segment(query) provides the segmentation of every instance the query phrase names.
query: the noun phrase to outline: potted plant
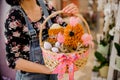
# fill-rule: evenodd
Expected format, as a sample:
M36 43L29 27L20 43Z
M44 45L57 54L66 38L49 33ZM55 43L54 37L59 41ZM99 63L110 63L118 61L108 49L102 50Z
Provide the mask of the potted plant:
M94 66L93 70L94 72L98 72L101 77L106 78L107 78L108 72L109 63L110 59L109 61L110 58L109 58L111 50L110 51L111 45L111 43L113 39L113 36L109 34L109 31L105 33L103 33L104 36L102 40L100 40L100 44L99 42L96 52L95 50L95 56L97 60L96 62L99 62L100 65ZM112 24L109 26L109 27L111 30L114 24Z
M116 67L120 69L120 44L116 43L114 43L114 45L117 51L117 55L115 61L115 63Z
M101 65L95 66L94 65L93 71L95 72L99 72L100 76L106 78L108 73L108 68L109 62L108 61L100 52L96 51L95 54L95 56L97 60L100 64Z
M107 58L110 52L110 50L111 44L110 44L113 39L113 36L112 36L108 34L106 34L106 35L101 41L100 39L100 43L98 45L97 51L101 53L103 56Z

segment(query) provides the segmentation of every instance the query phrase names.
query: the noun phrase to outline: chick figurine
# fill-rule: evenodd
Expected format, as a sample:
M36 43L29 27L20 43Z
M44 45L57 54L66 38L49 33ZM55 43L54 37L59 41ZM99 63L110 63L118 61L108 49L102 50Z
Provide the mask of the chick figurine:
M58 24L53 24L48 31L49 39L48 37L48 42L49 42L53 44L55 44L56 41L57 43L57 36L59 32L63 33L64 32L64 28Z

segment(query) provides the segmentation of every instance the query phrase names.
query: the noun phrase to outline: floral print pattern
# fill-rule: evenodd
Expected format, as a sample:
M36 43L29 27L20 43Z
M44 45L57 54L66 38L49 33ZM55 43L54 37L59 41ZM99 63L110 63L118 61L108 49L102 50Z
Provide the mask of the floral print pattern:
M24 18L22 12L16 9L11 9L9 12L8 18L6 19L5 26L5 35L7 40L6 43L6 50L7 54L6 55L8 62L9 67L14 68L15 68L15 62L18 58L22 58L28 60L29 60L30 46L29 42L31 39L29 35L29 31ZM42 18L38 21L35 22L31 22L31 23L36 31L38 36L40 29L38 26L39 24L40 26L45 19L45 16L42 12ZM61 20L63 19L58 15L57 15L51 19L53 21L51 22L58 23L63 26L64 26L67 24ZM46 22L46 26L44 30L43 31L43 39L47 39L45 38L48 37L48 32L47 32L49 28L47 25L47 24ZM50 14L56 10L51 6L47 4L46 5L46 6L48 10L49 14Z

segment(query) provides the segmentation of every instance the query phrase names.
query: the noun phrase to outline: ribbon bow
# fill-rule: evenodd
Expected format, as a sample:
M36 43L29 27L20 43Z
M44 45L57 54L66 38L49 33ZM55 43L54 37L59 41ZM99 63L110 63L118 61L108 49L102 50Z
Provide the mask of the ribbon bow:
M79 60L79 55L75 54L66 55L64 54L58 54L57 59L59 62L60 63L53 72L53 73L58 74L58 78L61 79L63 78L63 75L66 71L68 67L69 79L70 80L74 80L74 73L76 66L75 67L74 63L78 58Z

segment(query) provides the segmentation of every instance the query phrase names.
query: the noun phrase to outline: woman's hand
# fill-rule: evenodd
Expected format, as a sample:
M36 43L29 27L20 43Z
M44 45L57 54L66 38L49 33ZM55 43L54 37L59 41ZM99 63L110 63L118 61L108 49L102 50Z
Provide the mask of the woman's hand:
M64 8L63 7L63 12L69 14L79 14L79 8L74 4L72 3L68 5Z

